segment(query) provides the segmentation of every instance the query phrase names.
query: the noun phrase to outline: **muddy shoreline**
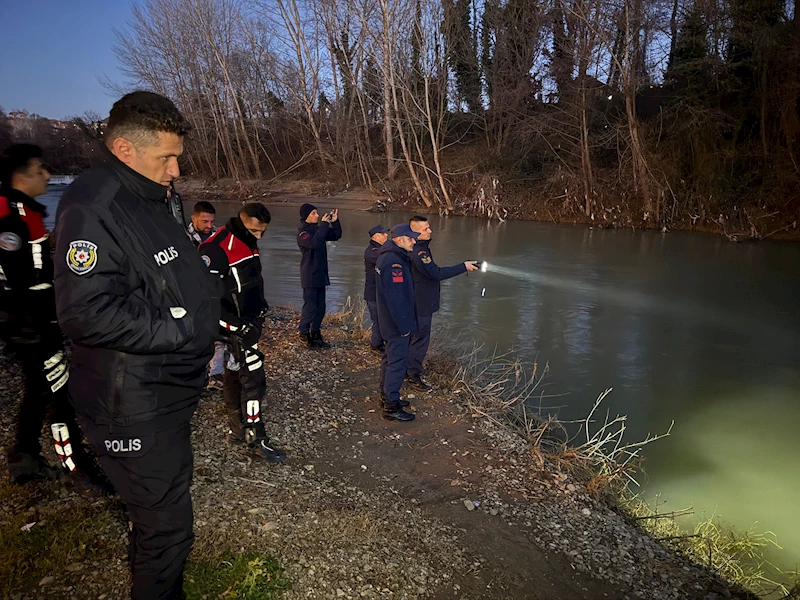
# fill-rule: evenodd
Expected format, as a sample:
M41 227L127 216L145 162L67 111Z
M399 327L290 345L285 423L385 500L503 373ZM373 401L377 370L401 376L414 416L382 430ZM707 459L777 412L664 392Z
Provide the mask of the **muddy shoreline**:
M215 181L187 177L179 180L178 189L185 201L207 200L214 202L239 203L259 201L269 205L299 206L305 202L319 203L324 206L335 206L346 209L379 212L400 211L404 212L439 213L438 207L428 208L418 201L414 192L401 184L393 190L376 193L363 188L349 189L341 185L309 179L296 179L280 182L253 180L237 182L230 179ZM643 229L627 211L619 206L601 209L589 218L570 204L527 198L516 202L517 206L504 212L500 204L492 214L503 214L507 220L535 221L559 224L581 225L592 228L625 229ZM758 229L752 224L736 224L720 215L715 218L688 222L674 230L721 235L732 241L755 241L766 239L800 243L800 212L794 217L761 222ZM476 216L472 200L464 199L452 214L463 216Z
M297 313L290 309L272 309L262 341L269 388L264 410L269 435L291 455L287 465L272 465L251 460L227 435L220 391L205 392L193 422L195 543L191 562L213 562L221 552L254 552L277 559L292 587L283 598L538 598L544 600L746 598L711 573L664 549L591 494L566 470L543 469L513 434L469 413L459 393L441 384L430 394L407 394L418 419L406 425L381 420L377 403L378 357L370 351L362 333L335 316L327 317L323 332L333 344L331 351L310 351L296 339ZM123 508L117 500L87 495L69 481L1 487L0 524L6 534L24 522L36 536L69 524L79 514L85 540L59 561L43 560L47 550L30 544L24 532L13 565L0 561L0 598L123 598L128 581ZM3 447L9 448L21 381L6 356L0 390ZM6 477L5 451L0 464Z

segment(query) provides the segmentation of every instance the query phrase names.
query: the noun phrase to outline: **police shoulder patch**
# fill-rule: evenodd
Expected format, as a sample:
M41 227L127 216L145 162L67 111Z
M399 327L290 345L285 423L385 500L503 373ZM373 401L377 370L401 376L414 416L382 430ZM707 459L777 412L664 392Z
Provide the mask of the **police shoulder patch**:
M392 268L402 268L402 265L399 263L393 263L392 266Z
M299 237L305 239L305 238L309 237L309 233L305 231L301 231L299 234Z
M206 267L210 267L211 263L211 262L210 258L206 255L202 255L201 258L202 260L206 266Z
M78 240L70 242L66 257L67 264L71 271L78 275L84 275L91 271L97 264L97 245L91 242L84 240Z
M19 235L12 232L4 232L0 234L0 249L7 251L15 251L20 249L22 245L22 241Z

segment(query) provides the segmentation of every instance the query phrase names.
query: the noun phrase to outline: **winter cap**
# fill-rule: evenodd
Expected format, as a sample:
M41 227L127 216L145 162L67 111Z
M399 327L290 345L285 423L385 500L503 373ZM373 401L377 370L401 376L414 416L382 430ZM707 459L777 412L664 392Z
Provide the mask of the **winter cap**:
M381 233L388 233L389 231L388 229L379 224L378 224L369 229L369 236L371 237L376 234Z
M390 231L392 239L393 238L404 236L412 238L416 240L419 237L420 233L415 231L406 223L402 223L392 227Z
M300 207L300 217L304 222L308 217L316 208L313 204L305 203Z

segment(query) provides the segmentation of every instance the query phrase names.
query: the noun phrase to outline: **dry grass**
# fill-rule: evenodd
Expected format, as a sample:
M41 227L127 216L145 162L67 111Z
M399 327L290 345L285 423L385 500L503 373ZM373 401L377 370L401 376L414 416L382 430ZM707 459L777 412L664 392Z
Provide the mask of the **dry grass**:
M568 470L585 484L588 491L619 507L653 538L734 583L762 597L800 599L800 583L791 591L776 581L786 577L764 557L769 549L779 547L773 532L758 533L754 527L743 533L736 532L713 517L697 524L693 531L686 532L675 519L692 511L660 514L632 491L639 487L637 477L641 472L641 451L645 446L670 434L673 423L664 434L649 435L642 441L628 443L625 439L627 417L618 415L612 418L608 412L600 419L601 405L612 389L599 395L587 417L579 422L562 422L551 416L544 418L537 409L545 398L543 382L550 366L539 367L538 362L524 363L516 353L486 353L481 346L456 344L446 334L435 341L428 363L432 377L462 394L473 417L485 419L516 434L526 443L528 452L541 471L551 467L559 471ZM566 434L576 426L579 432L571 437Z

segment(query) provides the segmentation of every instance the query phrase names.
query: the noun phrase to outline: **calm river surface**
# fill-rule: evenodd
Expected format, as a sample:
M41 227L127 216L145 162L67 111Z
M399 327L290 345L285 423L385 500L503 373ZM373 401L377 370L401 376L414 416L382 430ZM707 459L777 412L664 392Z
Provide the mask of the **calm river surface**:
M433 323L502 350L517 349L528 360L550 365L543 404L566 420L585 417L600 392L614 388L603 405L613 415L627 415L627 441L638 441L650 433L664 433L674 419L672 435L645 448L647 480L642 482L649 499L660 495L659 506L664 511L693 507L698 517L716 515L740 529L774 530L784 550L773 556L782 567L794 568L800 559L800 245L772 242L733 244L715 236L676 232L666 233L599 230L531 222L489 223L481 219L429 217L434 233L432 247L437 264L448 265L474 258L490 262L490 272L460 276L443 283L442 306ZM269 303L302 305L299 277L300 254L295 241L298 213L296 207L269 206L274 218L261 247ZM342 211L343 239L328 246L332 281L328 294L329 310L363 291L363 251L368 243L367 229L378 222L390 225L405 220L409 215ZM222 224L237 208L219 203L217 223ZM57 203L56 190L44 200ZM334 206L329 201L319 201L320 209Z

